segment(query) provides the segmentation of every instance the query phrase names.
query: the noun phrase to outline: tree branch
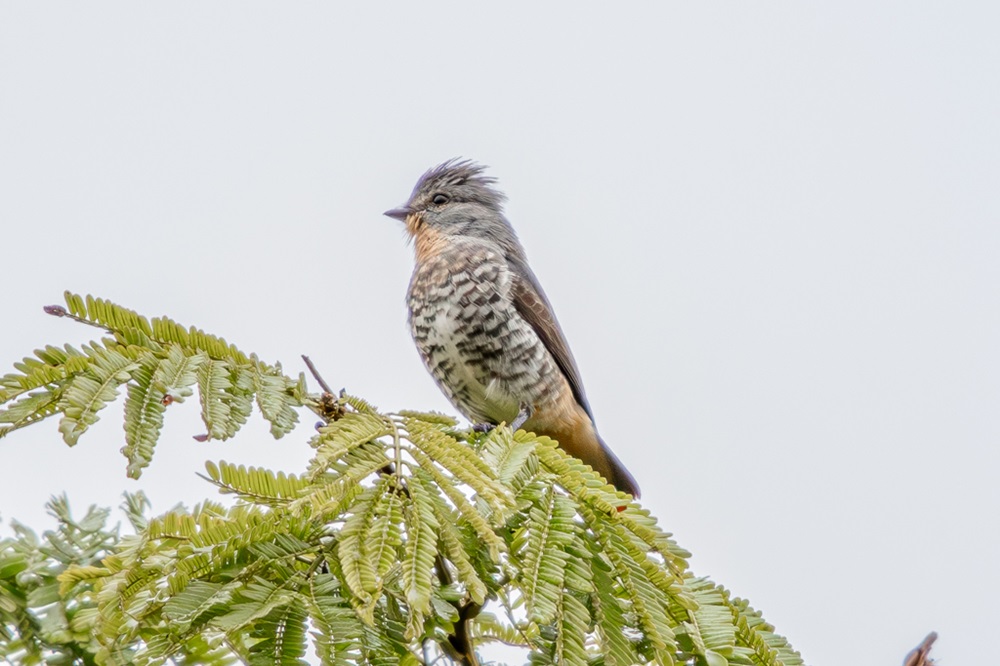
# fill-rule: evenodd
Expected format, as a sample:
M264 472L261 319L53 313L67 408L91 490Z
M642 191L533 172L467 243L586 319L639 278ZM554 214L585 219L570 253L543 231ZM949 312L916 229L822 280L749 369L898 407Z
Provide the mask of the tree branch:
M934 660L930 658L930 651L933 644L937 638L936 632L931 632L925 637L923 641L906 656L904 660L903 666L933 666Z

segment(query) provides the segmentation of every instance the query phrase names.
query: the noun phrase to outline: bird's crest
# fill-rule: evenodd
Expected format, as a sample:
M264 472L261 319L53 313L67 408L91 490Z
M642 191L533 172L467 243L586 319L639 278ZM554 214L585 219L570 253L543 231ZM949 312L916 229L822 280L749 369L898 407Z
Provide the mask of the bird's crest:
M481 203L497 210L501 209L506 196L492 186L497 182L495 178L483 175L486 167L470 160L455 158L430 169L421 176L416 185L409 201L414 202L423 197L429 197L439 191L447 193L453 200L458 201Z

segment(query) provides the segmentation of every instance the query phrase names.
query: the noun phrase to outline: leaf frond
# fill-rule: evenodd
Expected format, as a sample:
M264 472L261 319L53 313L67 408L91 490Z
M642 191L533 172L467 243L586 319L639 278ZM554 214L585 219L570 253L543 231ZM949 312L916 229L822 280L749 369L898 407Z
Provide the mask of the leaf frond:
M235 494L244 500L252 503L273 506L286 504L300 497L304 492L313 487L311 483L293 474L287 474L266 469L232 464L222 461L217 464L208 461L206 467L209 479L225 493Z

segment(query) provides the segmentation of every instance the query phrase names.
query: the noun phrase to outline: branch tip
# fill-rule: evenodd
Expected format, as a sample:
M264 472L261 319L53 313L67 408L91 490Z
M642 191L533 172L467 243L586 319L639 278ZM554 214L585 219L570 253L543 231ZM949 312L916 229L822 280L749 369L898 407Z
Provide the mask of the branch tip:
M114 330L100 324L88 320L70 313L65 307L58 305L48 305L43 307L43 311L47 314L59 317L65 317L84 324L105 330L109 334L114 333Z
M321 388L327 393L333 393L332 390L319 373L316 367L308 356L303 354L301 357Z
M932 631L925 637L923 641L906 656L904 660L903 666L932 666L935 662L930 656L930 651L933 644L937 638L937 633Z

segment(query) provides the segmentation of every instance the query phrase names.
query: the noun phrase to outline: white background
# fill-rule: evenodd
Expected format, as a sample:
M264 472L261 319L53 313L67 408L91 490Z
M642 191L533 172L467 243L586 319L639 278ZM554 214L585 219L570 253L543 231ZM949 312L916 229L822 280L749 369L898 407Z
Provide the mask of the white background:
M101 3L2 3L0 9L0 364L6 366L44 343L84 342L93 331L40 312L69 288L207 329L298 374L300 353L310 354L330 381L387 408L452 409L437 391L408 340L403 299L412 261L400 224L380 214L405 200L423 170L455 155L483 161L510 197L509 212L574 349L603 436L637 476L647 505L693 554L692 567L750 600L814 665L893 665L932 628L942 634L934 654L945 664L984 664L995 651L1000 583L998 400L1000 396L1000 20L995 2L518 4L416 3ZM312 420L281 442L271 441L258 414L236 442L199 444L197 406L172 406L156 459L138 483L125 478L119 403L71 450L61 443L53 420L0 441L0 514L42 528L50 525L41 508L50 495L66 491L80 513L90 503L118 505L122 490L147 490L157 512L213 493L195 474L209 458L300 471Z

